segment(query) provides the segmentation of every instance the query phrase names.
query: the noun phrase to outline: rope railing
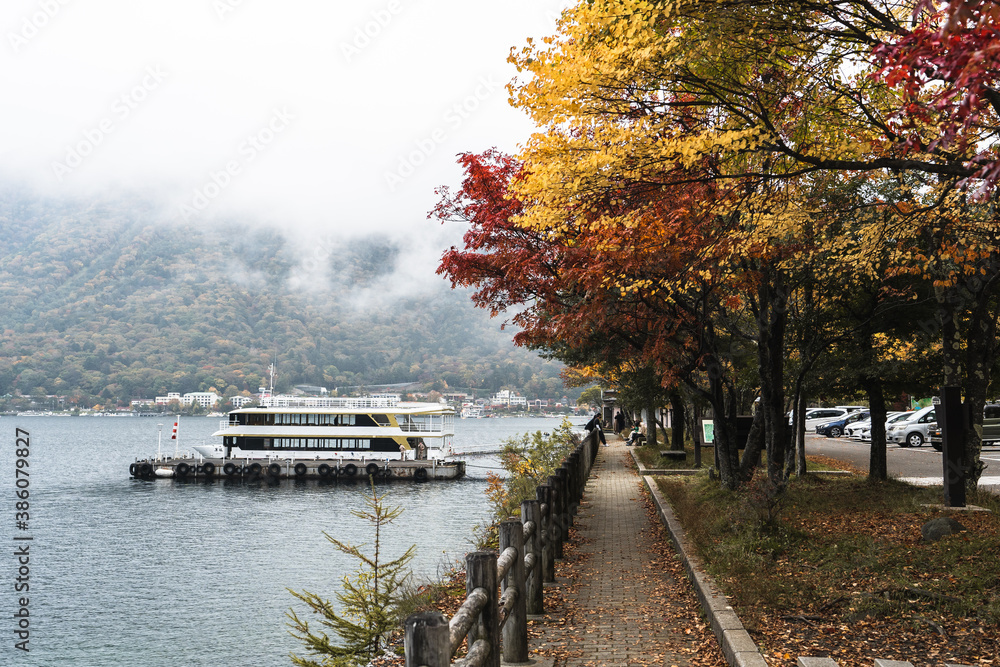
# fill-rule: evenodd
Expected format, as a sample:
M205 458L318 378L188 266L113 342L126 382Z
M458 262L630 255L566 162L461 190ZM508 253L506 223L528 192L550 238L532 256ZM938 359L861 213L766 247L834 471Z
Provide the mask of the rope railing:
M521 519L502 522L499 527L499 555L488 550L466 554L466 599L450 620L438 611L423 612L409 616L405 622L406 667L500 667L501 658L506 664L528 662L527 616L544 614L543 582L555 582L554 561L563 556L563 548L600 443L595 431L564 460L557 472L536 488L536 499L521 502ZM468 647L466 656L451 662L464 641Z

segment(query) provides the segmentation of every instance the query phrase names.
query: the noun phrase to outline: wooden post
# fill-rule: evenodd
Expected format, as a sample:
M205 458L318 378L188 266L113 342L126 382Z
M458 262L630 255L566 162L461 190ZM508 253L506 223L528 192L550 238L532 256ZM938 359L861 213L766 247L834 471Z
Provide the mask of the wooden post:
M568 457L564 465L566 473L568 491L567 495L569 500L568 509L570 516L576 516L579 497L579 486L578 463L579 455L577 451L573 451Z
M518 553L501 584L502 592L512 587L517 592L511 613L503 627L502 644L503 661L507 663L524 663L528 661L528 650L525 577L523 526L517 519L501 522L499 529L499 542L500 554L512 546Z
M551 517L552 511L552 487L547 484L536 486L536 497L541 505L546 505L546 512L541 518L542 529L539 533L541 551L541 582L555 582L554 567L554 542Z
M556 476L559 481L560 507L560 518L561 540L565 542L569 540L569 530L573 523L570 511L570 504L573 500L569 497L568 472L564 466L556 470Z
M585 448L581 447L580 450L579 460L580 466L580 498L582 501L582 496L585 490L587 481L589 477L590 465L590 460L589 453Z
M952 386L941 387L941 399L936 409L936 419L942 430L944 504L949 507L964 507L966 503L966 477L963 462L967 437L966 416L961 397L961 388Z
M562 504L563 486L558 475L553 475L549 477L549 485L551 489L550 516L550 540L552 544L553 558L563 558L562 529L563 518L562 513Z
M695 468L701 468L702 464L702 459L701 444L702 438L701 415L701 407L695 402L693 406L693 415L694 423L693 432Z
M538 500L526 500L521 503L523 521L534 523L535 529L527 539L524 546L525 554L533 554L534 567L526 573L526 613L533 615L539 615L544 613L542 576L543 565L540 544L541 544L540 535L542 527L540 504Z
M405 635L404 639L405 661L406 667L447 667L450 663L451 659L449 635L449 622L441 612L435 610L417 613L409 616L405 622Z
M480 616L480 623L473 626L468 634L467 643L470 649L477 639L484 639L490 646L489 654L484 662L484 667L500 667L501 656L500 651L499 604L497 576L497 554L490 552L473 552L466 555L467 594L478 588L483 588L487 594L487 601Z

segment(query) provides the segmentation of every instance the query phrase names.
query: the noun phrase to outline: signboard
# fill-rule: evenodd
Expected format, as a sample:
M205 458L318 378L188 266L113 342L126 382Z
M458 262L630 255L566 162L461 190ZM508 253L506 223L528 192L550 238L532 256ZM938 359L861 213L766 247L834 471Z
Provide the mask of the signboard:
M714 420L702 420L703 444L712 444L714 441Z

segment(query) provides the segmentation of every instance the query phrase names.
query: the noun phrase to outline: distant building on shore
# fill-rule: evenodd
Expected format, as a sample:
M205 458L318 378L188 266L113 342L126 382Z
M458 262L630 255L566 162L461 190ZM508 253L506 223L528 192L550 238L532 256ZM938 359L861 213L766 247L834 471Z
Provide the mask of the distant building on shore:
M509 390L502 390L491 397L490 404L493 406L520 407L527 408L527 398L520 396Z

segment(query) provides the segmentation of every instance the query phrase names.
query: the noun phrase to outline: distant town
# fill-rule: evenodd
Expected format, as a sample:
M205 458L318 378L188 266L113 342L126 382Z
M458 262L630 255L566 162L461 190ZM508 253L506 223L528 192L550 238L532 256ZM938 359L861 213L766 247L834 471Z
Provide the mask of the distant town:
M226 398L215 391L173 392L147 399L133 399L129 406L99 405L87 408L74 405L64 396L0 396L0 414L26 416L71 415L128 416L151 416L161 414L219 415L231 410L256 405L260 399L259 395L236 395ZM446 403L454 407L458 416L465 418L481 418L528 414L548 415L557 414L578 414L590 411L589 405L579 405L568 397L537 399L528 399L511 390L502 390L486 398L463 392L442 392L404 391L396 394L403 401L422 401ZM298 385L291 391L291 395L308 396L342 395L319 386Z

